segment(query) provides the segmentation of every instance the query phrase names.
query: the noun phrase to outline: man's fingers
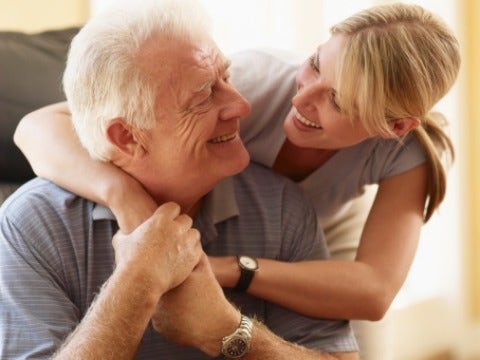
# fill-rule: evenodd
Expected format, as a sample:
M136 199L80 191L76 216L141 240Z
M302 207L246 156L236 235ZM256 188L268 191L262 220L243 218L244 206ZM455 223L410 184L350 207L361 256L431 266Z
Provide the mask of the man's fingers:
M185 214L180 214L175 220L179 225L182 230L186 231L190 229L193 223L193 221L191 217Z
M179 205L177 203L173 202L168 202L159 206L157 210L155 212L154 216L158 216L161 218L165 218L170 220L174 220L175 219L180 215L181 209Z

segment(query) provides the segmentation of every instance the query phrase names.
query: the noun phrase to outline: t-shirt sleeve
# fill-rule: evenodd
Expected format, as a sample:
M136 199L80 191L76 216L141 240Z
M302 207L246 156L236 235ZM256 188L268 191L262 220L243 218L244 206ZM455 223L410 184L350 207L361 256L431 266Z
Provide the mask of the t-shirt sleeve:
M372 166L373 172L376 176L378 182L386 178L403 173L420 165L426 162L426 155L424 150L417 137L413 134L409 134L402 142L392 141L384 142L376 148L374 155L375 161L372 162Z
M45 240L51 238L58 224L57 219L41 215L49 213L49 209L38 203L33 204L25 199L24 201L8 201L0 211L0 358L10 359L31 358L48 358L53 354L67 336L75 327L79 320L79 312L75 305L70 301L66 289L69 287L60 271L59 257L55 255L58 250L53 243Z

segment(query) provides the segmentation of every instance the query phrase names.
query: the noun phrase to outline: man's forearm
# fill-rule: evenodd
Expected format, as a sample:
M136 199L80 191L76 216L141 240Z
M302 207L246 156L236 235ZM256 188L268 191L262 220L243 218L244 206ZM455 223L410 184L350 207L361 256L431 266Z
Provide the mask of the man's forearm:
M250 351L241 359L246 360L256 360L260 359L265 360L289 360L293 359L312 360L358 360L359 358L357 352L334 353L328 353L311 350L288 342L275 335L264 326L258 322L255 323L252 334L252 339Z
M77 328L69 337L54 357L55 360L62 359L80 359L84 360L97 359L129 359L133 358L158 301L158 296L151 293L151 286L142 279L136 279L125 272L116 271L109 279Z

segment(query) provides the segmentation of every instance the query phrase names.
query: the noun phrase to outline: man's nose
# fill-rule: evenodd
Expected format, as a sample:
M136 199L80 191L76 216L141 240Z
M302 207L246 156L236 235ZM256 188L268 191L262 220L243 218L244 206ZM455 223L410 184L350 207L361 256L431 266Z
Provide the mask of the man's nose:
M222 120L228 120L234 118L239 118L241 119L247 117L251 111L251 106L249 102L231 85L226 90L227 92L225 98L226 104L221 112L220 116Z

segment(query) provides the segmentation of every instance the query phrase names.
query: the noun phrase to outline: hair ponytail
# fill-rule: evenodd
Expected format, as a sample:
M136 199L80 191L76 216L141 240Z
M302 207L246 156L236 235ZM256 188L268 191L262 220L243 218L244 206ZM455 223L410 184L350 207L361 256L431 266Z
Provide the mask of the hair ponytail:
M428 175L427 182L427 197L424 214L424 220L426 223L443 200L446 192L446 171L453 161L455 153L453 145L450 139L443 129L447 123L445 118L441 113L431 112L422 119L422 125L415 129L414 132L423 148L427 158Z

